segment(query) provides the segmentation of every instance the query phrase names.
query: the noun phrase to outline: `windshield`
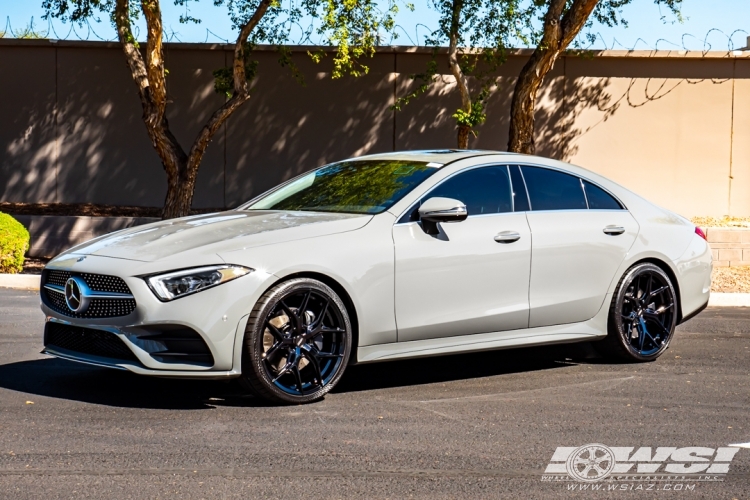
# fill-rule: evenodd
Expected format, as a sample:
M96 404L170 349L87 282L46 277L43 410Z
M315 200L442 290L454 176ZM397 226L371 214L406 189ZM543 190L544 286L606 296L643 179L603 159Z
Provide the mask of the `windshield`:
M381 213L389 208L433 173L437 171L441 164L410 161L384 160L361 160L336 163L311 172L284 186L264 196L243 209L249 210L277 210L338 212L372 214Z

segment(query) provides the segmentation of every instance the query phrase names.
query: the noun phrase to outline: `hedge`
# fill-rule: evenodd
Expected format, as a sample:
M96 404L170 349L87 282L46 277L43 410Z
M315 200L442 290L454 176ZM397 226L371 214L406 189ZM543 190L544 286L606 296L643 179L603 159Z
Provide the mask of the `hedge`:
M0 212L0 273L18 273L23 270L24 256L29 247L30 236L26 228L11 216Z

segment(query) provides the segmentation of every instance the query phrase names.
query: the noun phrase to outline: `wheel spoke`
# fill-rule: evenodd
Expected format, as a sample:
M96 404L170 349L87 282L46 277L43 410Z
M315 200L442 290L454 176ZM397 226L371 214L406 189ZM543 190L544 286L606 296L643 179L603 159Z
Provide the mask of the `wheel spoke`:
M649 299L658 295L669 288L668 287L669 286L663 286L654 291L652 291L649 295Z
M645 328L642 321L638 321L637 327L639 335L639 345L638 349L639 351L643 351L643 346L645 339Z
M275 342L267 351L263 353L263 358L265 359L269 359L281 348L282 344L281 342Z
M283 341L284 337L283 333L281 331L268 321L267 320L266 325L266 326L269 330L274 338L278 341Z
M644 292L645 297L649 297L652 290L653 282L653 275L650 273L648 273L648 277L647 288ZM646 299L644 298L644 304Z
M293 312L291 308L290 309L282 299L279 304L284 312L288 316L290 323L292 323L293 330L296 332L300 330L301 326L300 318Z
M301 305L298 309L298 317L302 320L304 317L307 306L309 302L309 300L312 294L312 290L308 290L307 294L305 296Z
M303 355L310 363L314 371L317 382L319 386L323 386L323 379L320 368L320 365L316 357L312 354L308 352L303 350Z
M675 303L670 303L669 305L665 306L661 306L654 312L659 315L663 314L663 313L672 308L673 308L674 304Z
M329 307L330 303L327 299L322 309L322 311L319 316L314 322L312 326L314 331L316 329L323 324L324 319Z
M295 377L296 381L297 388L300 394L304 393L303 392L303 387L300 370L298 364L295 364L291 369L291 370Z
M663 324L656 320L651 321L658 326L660 328L664 335L670 335L670 333Z
M324 352L319 350L318 347L313 344L309 344L310 348L310 352L319 359L334 359L343 357L343 354L339 354L331 352Z
M287 361L287 363L281 368L277 374L277 376L271 381L274 383L276 382L284 375L293 367L293 363Z

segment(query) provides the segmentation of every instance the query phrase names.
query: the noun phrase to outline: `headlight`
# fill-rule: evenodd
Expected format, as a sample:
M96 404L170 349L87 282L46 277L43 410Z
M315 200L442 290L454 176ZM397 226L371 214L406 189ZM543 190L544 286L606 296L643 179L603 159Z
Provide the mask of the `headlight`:
M254 269L233 265L215 265L197 268L188 269L144 277L148 285L155 295L162 301L169 301L210 288L250 273Z

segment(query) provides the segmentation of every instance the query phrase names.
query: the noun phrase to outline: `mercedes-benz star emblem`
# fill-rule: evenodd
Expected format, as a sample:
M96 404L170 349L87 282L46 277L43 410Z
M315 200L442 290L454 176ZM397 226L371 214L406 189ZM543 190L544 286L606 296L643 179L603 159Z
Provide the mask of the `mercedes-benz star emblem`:
M88 302L87 297L84 296L83 292L87 287L80 277L71 277L66 281L65 288L65 298L68 308L75 313L83 313L88 306Z

